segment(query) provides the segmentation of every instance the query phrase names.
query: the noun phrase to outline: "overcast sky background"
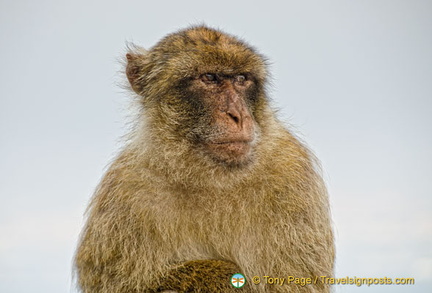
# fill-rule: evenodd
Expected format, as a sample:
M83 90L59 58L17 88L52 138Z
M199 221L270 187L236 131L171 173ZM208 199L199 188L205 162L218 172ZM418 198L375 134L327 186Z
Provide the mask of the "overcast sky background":
M241 1L60 1L0 0L0 292L10 293L39 292L44 293L75 292L71 276L72 259L83 222L83 214L90 198L108 163L122 145L121 137L127 130L126 122L131 98L118 85L124 81L119 61L124 54L126 41L131 41L148 48L166 34L189 25L203 22L244 38L270 59L273 78L271 96L282 120L291 125L310 146L321 160L330 192L337 247L336 277L415 277L415 286L334 286L334 292L432 292L432 141L432 1L423 0Z

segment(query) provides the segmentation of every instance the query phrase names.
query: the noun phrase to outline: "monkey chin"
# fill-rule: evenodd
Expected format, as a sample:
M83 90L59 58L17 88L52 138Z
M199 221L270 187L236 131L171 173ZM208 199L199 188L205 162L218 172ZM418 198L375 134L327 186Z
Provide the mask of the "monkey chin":
M218 163L228 167L238 168L239 167L244 167L248 165L252 162L252 147L251 142L247 141L228 141L226 142L215 142L209 143L205 145L207 152L212 158L212 159Z

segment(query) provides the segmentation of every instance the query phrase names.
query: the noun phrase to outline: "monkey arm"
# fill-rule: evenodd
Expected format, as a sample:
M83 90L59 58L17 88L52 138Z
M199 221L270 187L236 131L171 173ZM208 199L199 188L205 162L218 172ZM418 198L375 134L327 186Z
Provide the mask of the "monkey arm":
M173 291L180 292L248 292L248 284L247 284L241 288L234 288L230 283L230 278L236 273L240 272L238 266L231 262L220 260L195 260L185 262L170 269L160 280L156 290L152 291L153 292Z
M127 196L127 190L133 190L127 180L111 180L114 171L110 170L105 178L94 200L87 225L84 231L76 257L76 265L78 276L78 282L82 292L101 293L115 292L120 293L149 293L169 291L184 292L247 292L247 284L241 289L234 288L230 283L230 279L234 274L242 272L237 265L231 262L219 260L191 260L177 264L168 264L169 260L164 257L174 251L175 247L161 245L167 241L157 232L156 213L147 208L144 213L141 206L132 204L124 199L120 200L120 196ZM110 200L109 204L102 205L106 200Z

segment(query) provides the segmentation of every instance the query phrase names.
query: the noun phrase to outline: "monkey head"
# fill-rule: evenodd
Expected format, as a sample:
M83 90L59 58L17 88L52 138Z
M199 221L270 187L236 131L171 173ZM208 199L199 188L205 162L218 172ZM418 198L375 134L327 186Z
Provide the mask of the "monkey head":
M148 51L136 48L127 54L127 62L126 73L132 89L138 94L153 133L158 132L164 141L170 140L175 143L186 142L193 150L205 155L218 164L229 166L243 166L253 161L254 148L258 141L262 126L260 123L263 110L268 103L265 96L266 66L264 58L255 52L253 48L236 38L216 30L201 26L191 28L169 35Z

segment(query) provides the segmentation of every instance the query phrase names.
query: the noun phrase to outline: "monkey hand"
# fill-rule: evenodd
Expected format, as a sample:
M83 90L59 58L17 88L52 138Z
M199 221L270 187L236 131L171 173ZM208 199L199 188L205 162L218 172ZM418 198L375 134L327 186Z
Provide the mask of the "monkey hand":
M189 261L176 266L167 272L161 279L156 292L210 292L248 292L248 284L239 289L232 286L229 279L235 274L240 272L238 266L231 262L219 260L195 260L193 261Z

